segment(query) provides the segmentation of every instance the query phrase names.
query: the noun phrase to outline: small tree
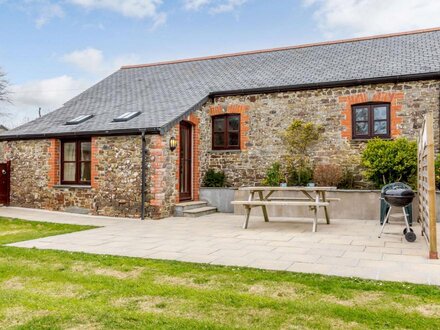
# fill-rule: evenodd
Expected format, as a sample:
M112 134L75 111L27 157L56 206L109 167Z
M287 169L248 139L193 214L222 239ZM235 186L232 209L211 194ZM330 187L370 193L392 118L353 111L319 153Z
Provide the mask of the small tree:
M8 95L9 93L8 88L7 90L9 84L6 78L6 74L0 69L0 102L8 102L10 101Z
M380 187L386 184L394 182L404 182L414 186L415 184L417 169L417 143L414 141L409 141L405 138L400 138L392 141L388 141L376 138L367 143L366 149L363 151L361 163L366 169L366 177Z
M312 123L299 120L294 120L283 134L283 140L288 153L285 157L285 161L287 165L287 171L293 175L287 175L295 179L291 181L299 184L303 184L303 178L302 178L306 173L308 177L304 179L310 180L311 174L311 159L309 153L309 149L318 142L323 131L323 127Z

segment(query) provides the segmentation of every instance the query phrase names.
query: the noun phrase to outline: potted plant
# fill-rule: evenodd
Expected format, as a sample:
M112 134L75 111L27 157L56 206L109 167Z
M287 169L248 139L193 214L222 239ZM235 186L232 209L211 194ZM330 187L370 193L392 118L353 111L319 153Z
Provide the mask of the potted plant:
M200 199L208 201L209 203L217 208L219 212L229 213L233 213L233 207L231 203L234 199L234 188L227 187L227 183L226 176L224 172L213 169L208 169L203 178L202 185L200 189Z

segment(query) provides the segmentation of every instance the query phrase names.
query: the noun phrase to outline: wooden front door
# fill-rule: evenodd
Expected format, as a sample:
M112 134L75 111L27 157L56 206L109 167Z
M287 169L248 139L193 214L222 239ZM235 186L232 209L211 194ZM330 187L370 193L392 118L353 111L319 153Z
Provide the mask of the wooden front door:
M179 188L180 186L179 197L180 201L186 201L192 199L192 127L189 123L182 121L180 124L180 156L179 181Z
M6 162L8 163L0 163L0 204L7 205L9 205L10 201L10 161Z

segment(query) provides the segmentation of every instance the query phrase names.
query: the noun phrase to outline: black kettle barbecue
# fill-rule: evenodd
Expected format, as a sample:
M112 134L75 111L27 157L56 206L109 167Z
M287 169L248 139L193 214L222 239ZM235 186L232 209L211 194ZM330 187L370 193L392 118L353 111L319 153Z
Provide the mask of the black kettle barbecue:
M416 236L412 228L410 227L405 207L412 204L415 195L414 191L407 186L399 183L395 183L386 186L383 195L385 200L390 206L387 214L383 222L381 230L379 237L380 238L383 232L384 228L388 221L390 216L392 207L401 207L403 212L405 223L405 228L403 231L405 238L408 242L413 242L416 240Z

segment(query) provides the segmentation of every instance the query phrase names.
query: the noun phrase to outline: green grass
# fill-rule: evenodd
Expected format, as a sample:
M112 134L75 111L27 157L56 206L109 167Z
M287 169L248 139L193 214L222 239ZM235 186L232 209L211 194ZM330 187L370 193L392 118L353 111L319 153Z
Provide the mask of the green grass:
M397 283L392 283L292 273L152 260L9 247L1 246L0 251L0 328L23 329L63 329L67 328L84 329L224 329L229 328L282 329L440 329L440 291L438 287ZM30 222L0 218L0 242L4 244L9 242L87 229L89 227Z
M88 229L97 228L92 226L85 226L71 225L51 223L30 221L26 221L18 219L13 219L0 217L0 245L27 240L50 236L64 234Z

